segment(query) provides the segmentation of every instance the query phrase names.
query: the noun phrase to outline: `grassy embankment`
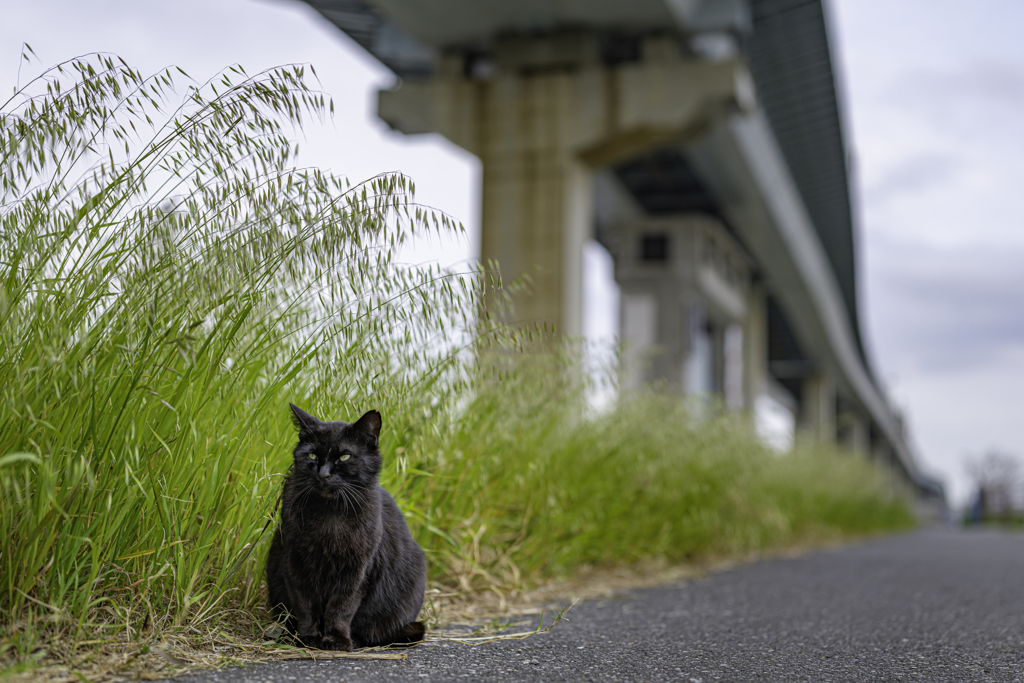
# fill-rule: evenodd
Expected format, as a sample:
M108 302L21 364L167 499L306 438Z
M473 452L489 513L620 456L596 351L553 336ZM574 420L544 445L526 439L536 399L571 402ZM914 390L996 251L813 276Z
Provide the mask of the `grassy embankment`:
M430 559L431 580L465 589L514 588L588 564L627 563L652 556L677 561L907 526L906 505L887 496L876 472L855 459L804 450L777 456L760 445L739 418L724 416L694 423L677 404L652 398L627 403L607 415L584 417L571 353L530 354L525 341L496 326L474 342L475 316L491 284L481 274L398 267L395 252L415 231L455 229L445 217L412 204L412 184L396 174L353 187L323 172L295 169L289 127L329 113L331 104L307 85L302 67L288 67L249 77L237 68L176 96L170 70L147 79L115 59L92 56L49 71L2 106L0 181L0 663L17 668L53 662L106 674L130 665L167 636L208 644L258 640L266 618L261 608L261 570L278 490L294 438L286 405L290 400L325 418L352 418L373 406L385 415L385 484L398 498ZM478 344L504 349L480 356ZM496 358L485 370L474 358Z

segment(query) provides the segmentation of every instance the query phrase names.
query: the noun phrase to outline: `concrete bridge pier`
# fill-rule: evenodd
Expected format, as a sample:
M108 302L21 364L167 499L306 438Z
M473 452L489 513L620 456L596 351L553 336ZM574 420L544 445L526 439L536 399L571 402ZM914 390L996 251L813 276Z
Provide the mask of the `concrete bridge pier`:
M835 379L829 374L825 372L818 372L804 379L802 389L802 402L801 429L816 442L832 444L836 443L836 405L837 399Z
M527 273L531 282L527 294L516 301L515 319L553 326L566 335L582 334L582 249L592 232L593 206L591 168L579 159L578 149L588 142L594 131L581 130L575 123L582 107L586 107L587 81L566 73L553 73L526 77L503 78L491 84L473 88L477 118L474 150L483 162L481 260L497 263L504 278L514 278Z
M852 452L865 456L869 456L871 452L871 443L870 424L855 406L847 405L845 401L840 401L837 417L837 440L841 447Z
M703 213L686 213L660 218L635 218L605 231L604 241L615 261L615 278L621 289L621 331L625 350L622 385L628 391L652 382L662 391L679 395L721 396L729 407L738 408L745 406L745 329L748 316L747 300L750 277L748 260L717 218Z
M458 0L306 0L401 79L395 89L379 93L378 115L396 130L409 134L438 133L482 159L482 260L495 262L505 282L529 274L533 292L515 298L515 321L551 326L572 336L582 331L582 248L594 231L616 258L616 276L623 290L622 333L632 349L624 385L653 382L673 394L720 394L730 406L754 408L756 423L793 437L793 424L804 437L880 454L923 501L942 509L943 486L919 470L896 413L873 377L863 350L857 311L854 225L841 106L836 91L825 2L665 0L487 3ZM731 281L729 237L741 245L749 277ZM602 205L609 191L635 210L610 221ZM698 247L695 235L712 236Z
M768 330L766 293L762 285L754 284L748 290L746 303L747 313L743 329L743 406L749 410L755 410L759 397L768 395L770 391L768 365Z
M517 49L510 45L502 62L479 65L465 54L446 55L435 79L427 82L405 82L398 90L380 92L379 115L395 128L407 133L439 132L483 161L481 261L497 264L506 283L527 274L533 296L520 296L516 301L515 319L549 325L571 335L582 332L582 248L592 229L591 169L579 159L578 150L594 134L577 125L581 107L586 107L587 79L559 71L518 76L513 68ZM571 46L564 48L564 58L585 62L585 55L574 54ZM500 65L511 72L499 78L496 71Z
M582 247L592 235L594 222L593 171L702 129L723 113L753 106L753 93L748 73L738 61L707 63L684 57L677 40L658 36L642 42L640 60L611 64L596 35L582 30L542 36L511 36L499 39L486 57L467 50L447 53L431 79L404 81L397 90L380 92L378 113L391 127L406 133L437 132L482 159L483 173L481 259L496 262L505 281L529 274L533 294L516 297L515 320L550 325L571 336L582 332Z

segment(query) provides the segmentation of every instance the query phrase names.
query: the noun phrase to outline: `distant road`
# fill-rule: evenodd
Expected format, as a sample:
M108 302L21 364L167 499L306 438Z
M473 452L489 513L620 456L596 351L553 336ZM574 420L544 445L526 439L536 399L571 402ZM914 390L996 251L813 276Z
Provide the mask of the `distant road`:
M372 661L288 662L186 677L187 683L283 682L500 680L557 681L595 680L708 682L712 681L1024 681L1024 534L928 530L790 558L769 560L712 575L685 585L632 591L621 599L580 603L570 613L571 621L559 624L552 632L523 641L471 647L454 644L420 646L410 651L406 662Z

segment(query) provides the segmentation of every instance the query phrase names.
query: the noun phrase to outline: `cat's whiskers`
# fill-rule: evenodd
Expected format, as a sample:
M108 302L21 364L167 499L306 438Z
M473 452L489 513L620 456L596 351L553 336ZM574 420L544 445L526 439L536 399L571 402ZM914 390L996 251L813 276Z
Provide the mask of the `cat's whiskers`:
M368 487L364 486L359 486L353 483L349 485L348 489L352 494L353 498L357 499L361 508L363 506L367 503Z
M340 501L343 505L343 509L347 514L348 510L348 501L345 488L344 482L341 485L335 488L335 499Z
M344 481L338 490L346 512L348 512L350 505L353 513L358 512L358 508L352 500L350 499L349 494L352 490L351 485Z
M317 491L317 486L310 480L306 479L306 480L301 481L301 487L296 493L293 505L300 509L304 508L306 503L312 494Z
M336 489L336 498L342 502L345 512L349 512L350 508L353 514L357 513L366 505L368 497L368 488L365 486L360 486L353 482L343 481Z

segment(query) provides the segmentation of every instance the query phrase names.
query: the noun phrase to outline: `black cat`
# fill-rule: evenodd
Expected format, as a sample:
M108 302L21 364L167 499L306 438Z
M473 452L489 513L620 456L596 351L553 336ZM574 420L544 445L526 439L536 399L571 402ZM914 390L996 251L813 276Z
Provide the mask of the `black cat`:
M277 615L288 613L287 627L305 646L347 651L355 647L420 641L424 634L424 624L416 619L424 599L426 564L424 553L411 536L403 516L391 495L377 484L382 461L377 447L382 418L377 411L369 411L355 423L323 422L291 404L299 434L293 464L283 488L280 523L274 535L266 564L270 607Z

